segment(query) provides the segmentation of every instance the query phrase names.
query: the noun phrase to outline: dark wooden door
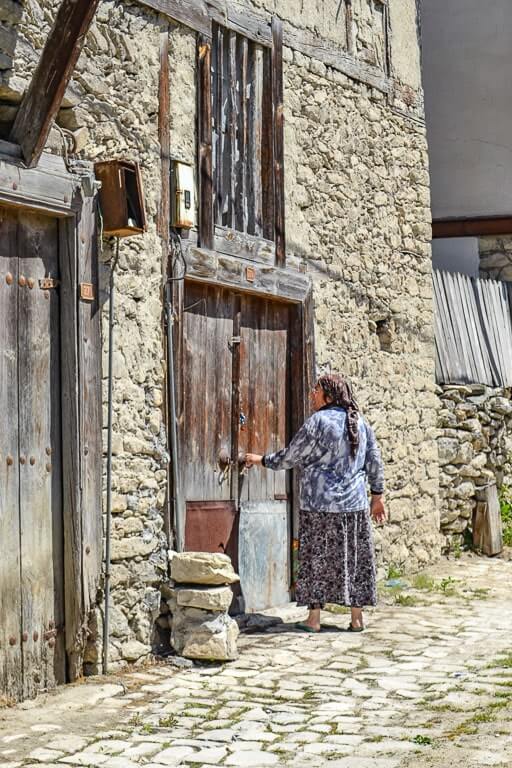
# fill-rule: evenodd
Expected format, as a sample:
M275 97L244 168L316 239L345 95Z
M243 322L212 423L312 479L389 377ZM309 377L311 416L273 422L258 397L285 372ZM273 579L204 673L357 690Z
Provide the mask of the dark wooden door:
M240 538L240 520L250 508L252 521L259 515L261 537L253 542L264 561L268 539L279 537L283 545L277 554L272 549L272 558L278 560L268 572L267 604L272 604L273 587L278 576L281 596L288 577L289 507L287 473L256 469L245 472L238 459L248 451L264 453L283 447L288 439L291 408L289 378L290 346L289 342L291 309L286 304L209 285L191 283L186 286L184 306L183 339L183 410L181 417L182 475L186 509L185 549L204 551L223 551L230 555L237 569L243 568L247 557L246 538L252 536L253 528L244 523L245 539ZM260 560L256 556L255 567L259 568Z
M0 528L3 552L8 553L0 562L0 597L3 620L0 629L0 687L13 698L25 698L65 680L63 541L61 452L60 337L58 220L37 214L0 209L1 222L0 271L0 410L7 418L0 439Z

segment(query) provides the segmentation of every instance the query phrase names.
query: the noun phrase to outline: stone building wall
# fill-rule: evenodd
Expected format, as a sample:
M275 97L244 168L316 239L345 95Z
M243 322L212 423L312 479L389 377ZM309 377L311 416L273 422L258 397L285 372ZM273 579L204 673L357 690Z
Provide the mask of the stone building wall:
M341 370L352 379L361 404L380 440L386 463L390 524L376 533L381 563L395 563L407 568L417 568L434 558L439 550L439 522L437 508L438 473L436 439L437 400L434 379L430 246L429 180L427 170L427 151L424 127L391 112L383 95L295 52L287 51L285 88L287 235L289 248L305 256L315 283L317 363L320 369Z
M341 370L352 378L363 409L376 430L386 460L390 523L376 533L381 573L389 562L414 570L434 559L440 552L436 426L438 401L434 391L434 359L431 287L429 181L416 31L410 2L391 0L391 24L397 50L395 69L400 88L408 87L415 97L403 102L402 91L388 95L353 80L315 60L285 47L285 164L288 250L305 259L315 287L318 368ZM112 616L111 667L144 658L150 650L160 599L160 585L168 576L166 538L163 531L166 508L167 440L162 417L165 385L162 298L164 257L156 229L161 174L158 135L158 83L160 35L169 22L136 2L102 0L57 121L62 128L75 134L81 158L92 160L124 156L138 160L142 169L148 218L147 234L123 240L116 280L114 418ZM195 33L179 25L170 24L171 154L192 164L196 158L195 121L196 97ZM7 79L14 104L28 82L58 2L54 0L26 0ZM329 23L339 3L306 3L301 0L246 0L247 7L278 13L292 23L313 29L342 43L342 30ZM357 32L367 50L382 44L368 3L355 3L365 11ZM106 242L102 255L105 302L112 245ZM87 661L92 672L98 663L98 643L91 643ZM58 132L51 139L54 151L62 151L62 138ZM101 636L101 609L95 616L98 640ZM107 346L104 342L104 376L107 372ZM400 55L406 40L411 55Z
M440 470L441 530L445 538L445 549L453 548L463 543L465 531L472 526L472 515L479 497L479 489L495 482L499 488L503 486L512 487L512 391L508 389L491 389L479 384L465 386L459 385L444 386L438 390L443 407L439 413L440 436L438 441Z
M494 279L512 282L512 234L510 235L480 237L478 243L480 259L480 272L482 276L488 277Z

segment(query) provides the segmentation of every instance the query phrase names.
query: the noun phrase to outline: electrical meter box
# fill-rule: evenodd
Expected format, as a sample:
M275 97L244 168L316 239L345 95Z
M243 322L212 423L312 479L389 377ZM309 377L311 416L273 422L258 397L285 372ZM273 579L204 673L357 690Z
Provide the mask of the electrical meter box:
M194 170L192 166L178 161L173 161L171 169L171 226L178 229L189 229L195 226L195 193Z
M146 231L146 219L142 181L138 163L127 160L112 160L95 163L95 177L102 183L99 194L103 223L103 235L121 237L132 236Z

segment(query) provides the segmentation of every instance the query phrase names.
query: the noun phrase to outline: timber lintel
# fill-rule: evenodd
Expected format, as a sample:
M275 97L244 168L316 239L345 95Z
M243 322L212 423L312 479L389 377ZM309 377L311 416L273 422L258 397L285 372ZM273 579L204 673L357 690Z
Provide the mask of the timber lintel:
M311 280L309 276L294 269L277 267L248 261L221 253L188 245L185 249L185 258L187 266L187 278L211 283L243 292L272 297L295 303L299 303L305 301L311 289Z
M441 238L453 238L507 235L512 235L512 216L497 216L495 217L477 217L433 220L432 225L432 235L434 239Z

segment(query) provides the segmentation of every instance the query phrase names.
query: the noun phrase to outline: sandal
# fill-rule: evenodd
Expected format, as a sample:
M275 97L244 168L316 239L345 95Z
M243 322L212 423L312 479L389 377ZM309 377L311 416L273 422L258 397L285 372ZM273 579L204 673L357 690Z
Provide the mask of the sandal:
M348 626L346 631L351 632L363 632L364 630L364 626L358 627L357 628L352 625L352 623L351 622Z
M312 633L316 633L320 632L320 628L318 631L304 622L297 622L294 624L294 628L300 631L302 631Z

